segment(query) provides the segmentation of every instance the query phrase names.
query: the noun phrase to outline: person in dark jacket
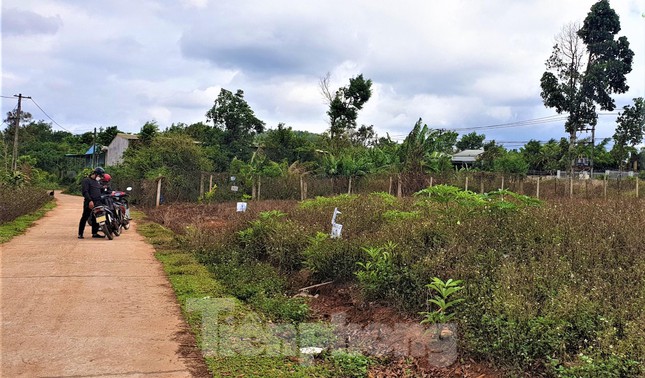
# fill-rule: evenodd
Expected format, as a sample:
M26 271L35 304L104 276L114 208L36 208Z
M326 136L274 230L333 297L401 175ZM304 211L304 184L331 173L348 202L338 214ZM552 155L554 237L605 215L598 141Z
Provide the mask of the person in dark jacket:
M99 205L101 202L101 186L100 181L105 173L104 168L98 167L93 170L91 174L83 179L81 183L81 191L84 199L82 216L79 223L78 238L83 240L84 236L83 237L86 222L90 218L92 210L95 205ZM99 227L95 220L91 218L92 237L97 238L104 238L104 235L97 234Z

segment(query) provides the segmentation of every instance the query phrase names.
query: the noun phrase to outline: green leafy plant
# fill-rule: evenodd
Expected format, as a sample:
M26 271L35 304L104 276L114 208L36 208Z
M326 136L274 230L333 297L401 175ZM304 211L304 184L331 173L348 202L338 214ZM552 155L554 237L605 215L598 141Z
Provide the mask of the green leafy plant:
M396 247L396 243L388 242L384 247L364 247L361 249L369 255L367 261L355 263L362 268L355 273L365 299L369 300L378 299L384 297L392 281L394 271L394 267L392 259L392 255L393 251Z
M428 304L433 304L438 308L433 311L420 312L419 314L425 317L421 322L421 324L431 323L429 324L445 323L451 320L456 315L452 312L452 308L465 300L461 298L454 299L452 298L455 293L463 289L461 285L462 281L458 280L449 279L445 282L435 276L431 283L426 285L426 287L435 292L434 297L428 300Z
M368 369L370 362L369 358L357 352L352 352L341 350L337 350L332 352L328 359L332 364L335 371L344 377L355 378L360 378L367 377Z
M211 203L215 201L215 197L217 189L217 185L213 185L211 189L198 198L198 202L201 203Z
M389 222L393 222L401 220L410 220L421 219L421 214L417 211L409 211L391 210L387 210L382 215L383 219Z

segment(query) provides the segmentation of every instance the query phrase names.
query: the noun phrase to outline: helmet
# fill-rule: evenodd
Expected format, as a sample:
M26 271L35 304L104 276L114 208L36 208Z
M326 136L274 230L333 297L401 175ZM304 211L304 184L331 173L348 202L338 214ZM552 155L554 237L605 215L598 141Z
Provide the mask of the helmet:
M107 173L106 172L103 176L102 182L103 181L107 183L110 182L111 178L111 177L112 176Z
M93 171L92 173L102 176L105 174L105 170L101 167L96 167Z

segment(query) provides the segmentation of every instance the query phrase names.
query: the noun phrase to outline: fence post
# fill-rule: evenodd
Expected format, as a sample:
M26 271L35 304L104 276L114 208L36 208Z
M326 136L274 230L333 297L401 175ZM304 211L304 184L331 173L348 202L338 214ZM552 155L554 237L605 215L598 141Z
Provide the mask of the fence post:
M541 176L538 176L537 184L536 189L536 198L539 199L540 197L540 188Z
M569 198L573 198L573 175L571 175L569 181Z
M213 176L214 175L210 174L209 183L209 193L212 189L213 185Z
M433 185L433 178L431 175L430 180L430 186L428 187L432 187Z
M401 173L398 173L397 176L397 198L402 198L402 186L401 177Z
M605 175L603 182L604 182L603 186L604 198L606 201L607 197L607 191L608 179L608 175Z
M504 175L502 175L501 180L501 188L502 192L504 190L504 186L505 182L504 179Z
M156 207L159 207L160 203L161 187L161 183L162 179L163 178L159 177L157 184L156 202Z
M640 177L636 176L636 198L639 198L639 178Z
M557 193L558 195L557 188L557 184L558 178L557 175L554 179L554 198L557 198Z
M469 183L469 179L468 175L466 175L465 180L465 191L468 191Z
M483 194L485 190L484 183L484 174L482 171L480 174L480 194Z
M256 200L258 201L260 200L261 184L261 176L258 175L257 187Z
M392 176L389 176L389 183L388 194L390 194L391 196L392 191L392 187L393 181Z
M203 198L204 194L204 175L202 172L200 175L200 183L199 194L200 198Z

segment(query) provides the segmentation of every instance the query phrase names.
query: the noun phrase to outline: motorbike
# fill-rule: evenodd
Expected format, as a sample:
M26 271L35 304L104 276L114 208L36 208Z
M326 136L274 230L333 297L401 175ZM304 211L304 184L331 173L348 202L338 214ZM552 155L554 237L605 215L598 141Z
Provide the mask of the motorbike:
M119 230L115 230L115 218L114 214L108 205L100 204L102 205L96 205L92 210L92 215L101 230L109 240L113 240L114 236L120 236Z
M119 232L123 229L127 230L130 226L130 212L128 199L129 193L132 189L131 187L127 187L125 192L123 191L112 191L109 195L110 199L112 203L114 213Z

